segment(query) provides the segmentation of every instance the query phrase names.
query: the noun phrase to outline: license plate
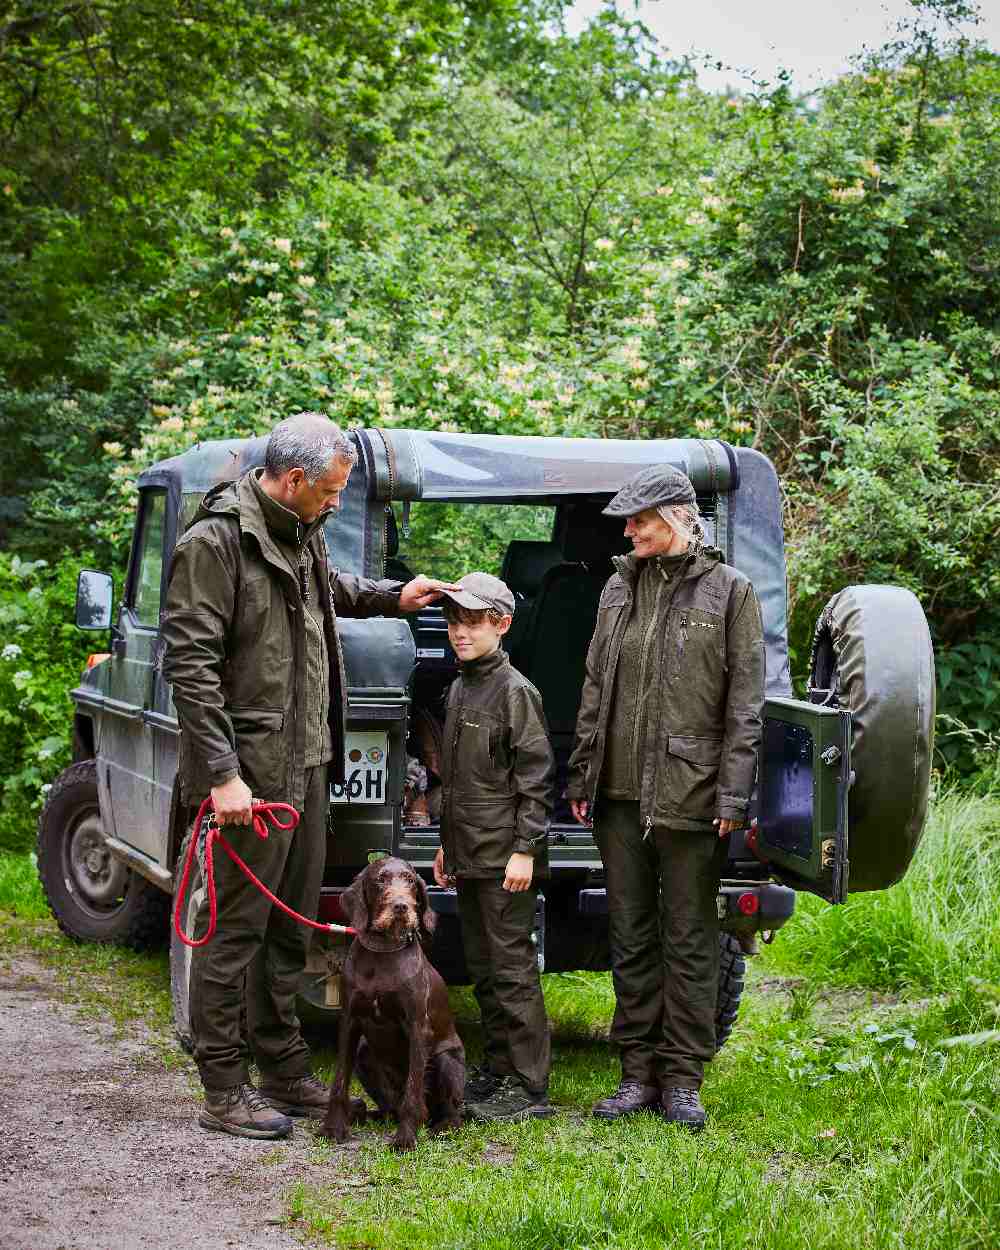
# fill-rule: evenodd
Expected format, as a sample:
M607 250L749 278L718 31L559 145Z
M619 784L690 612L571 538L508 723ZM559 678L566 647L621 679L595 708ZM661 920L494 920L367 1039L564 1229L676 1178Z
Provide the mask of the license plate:
M388 739L386 733L374 732L348 732L345 753L345 783L332 783L330 790L330 802L340 804L382 804L386 803L388 752Z

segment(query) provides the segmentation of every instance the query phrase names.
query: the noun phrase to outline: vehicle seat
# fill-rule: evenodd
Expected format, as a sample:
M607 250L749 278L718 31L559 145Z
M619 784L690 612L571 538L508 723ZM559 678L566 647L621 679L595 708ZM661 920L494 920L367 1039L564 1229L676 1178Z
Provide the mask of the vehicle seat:
M557 529L563 560L545 573L531 612L527 634L520 648L522 664L518 666L541 692L548 726L557 750L573 737L584 677L586 655L595 625L601 592L613 570L612 557L632 546L624 537L622 521L600 516L601 503L587 501L576 501L565 508Z
M561 562L564 556L555 542L520 540L512 540L505 553L500 575L515 595L515 606L512 625L502 644L516 666L520 668L521 647L528 632L534 603L546 573Z

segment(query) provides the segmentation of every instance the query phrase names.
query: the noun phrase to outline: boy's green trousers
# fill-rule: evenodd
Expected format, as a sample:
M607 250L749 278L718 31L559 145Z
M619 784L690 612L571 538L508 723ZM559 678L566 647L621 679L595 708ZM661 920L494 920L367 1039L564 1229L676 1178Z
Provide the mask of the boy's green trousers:
M538 888L515 893L503 890L502 880L459 878L458 901L466 963L481 1012L484 1037L484 1061L498 1075L513 1076L534 1095L547 1093L550 1064L550 1041L535 948L532 938Z

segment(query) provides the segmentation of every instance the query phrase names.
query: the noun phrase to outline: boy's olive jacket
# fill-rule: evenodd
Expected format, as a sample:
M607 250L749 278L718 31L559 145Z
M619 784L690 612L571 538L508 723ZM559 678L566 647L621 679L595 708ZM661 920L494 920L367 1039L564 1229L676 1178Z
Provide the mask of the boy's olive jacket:
M163 674L170 683L181 730L179 769L185 800L196 803L215 786L240 774L256 799L288 802L301 811L304 800L307 703L322 698L322 692L306 689L306 629L301 585L273 539L248 476L212 489L175 548L160 631L165 644ZM331 780L343 780L347 693L343 659L336 627L336 616L399 616L399 582L366 580L329 569L321 518L307 526L292 519L296 533L285 536L295 547L308 547L312 560L311 583L322 607L329 664L329 719L332 741Z
M716 816L744 823L754 782L761 731L764 683L764 651L760 613L753 587L744 575L724 563L718 550L707 548L691 554L671 583L663 585L657 615L662 627L651 632L642 657L643 691L649 690L646 708L645 758L639 762L640 818L644 826L711 831ZM614 558L617 571L605 585L589 650L567 793L569 798L593 802L599 789L617 665L641 564L634 555Z
M442 758L443 795L441 833L446 873L468 878L493 878L503 875L510 855L516 851L534 856L533 878L548 876L547 838L554 765L539 693L511 664L505 651L500 650L464 664L448 695Z

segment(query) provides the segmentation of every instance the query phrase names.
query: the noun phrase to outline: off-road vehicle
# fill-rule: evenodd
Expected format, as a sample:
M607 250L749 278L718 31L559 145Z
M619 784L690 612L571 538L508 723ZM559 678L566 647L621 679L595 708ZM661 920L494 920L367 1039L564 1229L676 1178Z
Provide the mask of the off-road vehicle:
M896 586L849 587L831 600L817 627L807 699L793 699L788 666L785 560L779 485L772 463L760 452L712 440L629 441L475 435L392 429L353 430L360 459L326 534L333 565L366 576L459 575L456 559L500 574L516 594L517 611L505 643L515 665L540 689L558 766L549 847L551 870L537 916L538 959L547 972L610 966L602 866L589 829L573 821L564 793L587 648L613 555L630 549L621 526L600 511L624 482L646 465L669 462L686 471L695 487L708 540L753 582L765 623L767 703L751 826L731 839L730 861L717 900L724 934L716 1030L720 1046L732 1028L743 984L744 952L759 931L768 937L792 915L796 890L807 890L837 904L852 890L882 889L902 877L919 840L926 810L934 705L933 657L926 622L915 597ZM40 820L38 868L58 924L74 938L142 945L166 938L170 900L190 815L177 788L178 723L161 664L160 614L171 552L207 489L262 463L265 439L206 442L141 473L133 544L122 597L113 626L110 576L86 570L79 575L77 625L110 632L109 653L93 661L71 694L75 705L75 762L54 783ZM339 921L339 893L375 853L401 855L428 878L438 842L436 775L445 693L458 668L439 606L408 619L340 620L349 686L347 784L331 789L328 859L319 917ZM318 935L303 979L302 998L316 1013L337 1011L344 940ZM453 892L431 891L440 919L432 957L449 981L466 979ZM189 951L173 937L170 961L178 1032L186 1036ZM202 891L199 878L185 907L188 932Z

